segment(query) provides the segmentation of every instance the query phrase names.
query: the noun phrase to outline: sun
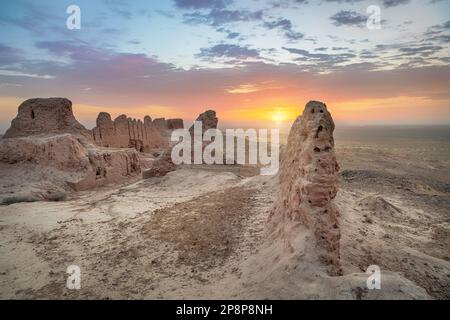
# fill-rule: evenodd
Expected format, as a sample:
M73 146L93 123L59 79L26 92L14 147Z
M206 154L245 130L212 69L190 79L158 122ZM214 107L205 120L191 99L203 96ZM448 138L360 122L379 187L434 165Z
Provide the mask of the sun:
M276 110L272 112L271 117L273 121L277 123L281 123L287 120L288 118L287 113L280 109L276 109Z

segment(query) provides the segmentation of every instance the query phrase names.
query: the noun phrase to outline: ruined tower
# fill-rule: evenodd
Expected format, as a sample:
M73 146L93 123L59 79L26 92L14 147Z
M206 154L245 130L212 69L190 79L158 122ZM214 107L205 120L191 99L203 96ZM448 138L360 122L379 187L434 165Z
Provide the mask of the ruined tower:
M319 260L325 265L330 266L331 273L336 274L340 272L339 252L340 228L338 219L339 213L333 201L337 192L337 173L339 169L334 150L334 141L333 134L335 127L332 117L324 103L311 100L306 106L302 116L298 117L291 129L286 147L282 152L280 171L280 191L269 218L268 231L277 236L283 236L283 232L290 226L297 224L306 226L314 236Z

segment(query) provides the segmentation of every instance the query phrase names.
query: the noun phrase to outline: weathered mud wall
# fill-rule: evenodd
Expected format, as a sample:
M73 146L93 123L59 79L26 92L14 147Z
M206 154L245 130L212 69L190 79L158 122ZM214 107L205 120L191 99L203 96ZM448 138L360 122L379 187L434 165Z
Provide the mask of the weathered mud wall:
M86 190L112 183L118 183L123 182L141 172L139 153L132 149L110 149L98 147L82 139L78 138L72 134L63 134L44 137L35 136L5 139L0 140L0 161L9 164L19 165L24 164L31 164L36 166L36 170L45 170L45 168L54 168L64 173L63 178L65 183L76 190Z
M103 112L99 114L97 121L97 126L92 130L94 142L100 146L116 148L133 148L140 152L150 152L154 149L161 148L166 148L168 145L168 140L162 136L153 123L150 117L146 116L143 121L129 118L125 115L121 115L113 121L108 113Z
M306 226L314 234L321 262L333 267L334 273L339 273L340 265L339 243L340 239L339 213L333 202L337 192L337 173L339 169L334 150L334 141L333 134L335 127L333 120L325 105L320 102L312 101L307 104L303 113L295 122L289 134L287 145L282 154L280 172L280 192L270 215L268 229L274 234L282 235L285 226L297 223Z
M89 139L91 139L91 133L75 119L72 110L72 102L64 98L50 98L46 99L40 98L25 100L19 107L17 116L12 121L11 126L4 135L4 138L27 137L25 136L69 133Z

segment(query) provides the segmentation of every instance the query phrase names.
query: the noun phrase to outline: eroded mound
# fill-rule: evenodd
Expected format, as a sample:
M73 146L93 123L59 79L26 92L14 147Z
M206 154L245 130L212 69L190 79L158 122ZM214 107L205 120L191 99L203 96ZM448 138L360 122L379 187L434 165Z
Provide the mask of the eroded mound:
M89 139L93 138L89 130L88 130L75 119L72 110L72 102L64 98L49 98L47 99L38 98L26 100L19 107L17 117L12 121L11 126L5 133L4 138L27 137L25 136L69 133Z
M401 209L392 204L380 196L369 196L360 200L358 204L361 207L362 211L366 211L371 212L378 215L384 215L397 216L401 214Z

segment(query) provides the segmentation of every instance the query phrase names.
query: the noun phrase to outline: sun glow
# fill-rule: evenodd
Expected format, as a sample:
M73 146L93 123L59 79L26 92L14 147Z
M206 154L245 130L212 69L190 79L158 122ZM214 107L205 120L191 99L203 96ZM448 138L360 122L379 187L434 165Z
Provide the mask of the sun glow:
M271 115L272 120L278 124L284 122L288 120L288 115L284 111L280 109L276 109Z

